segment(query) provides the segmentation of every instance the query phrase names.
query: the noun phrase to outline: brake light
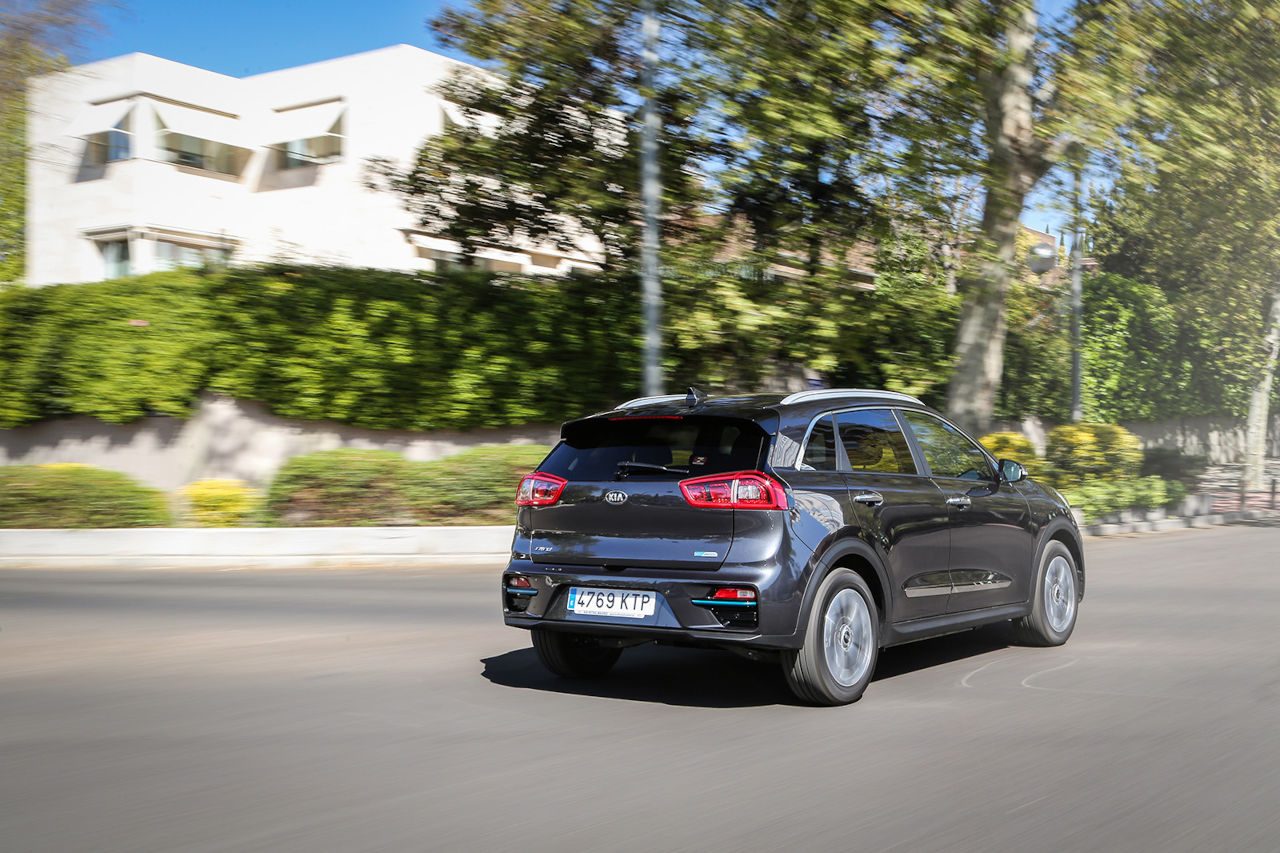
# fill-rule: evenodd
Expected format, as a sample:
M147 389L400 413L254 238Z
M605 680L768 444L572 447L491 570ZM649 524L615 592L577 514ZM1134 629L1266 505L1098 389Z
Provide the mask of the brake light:
M540 472L535 472L524 477L519 484L516 502L516 506L548 506L557 502L567 482L563 478Z
M751 471L712 475L681 481L679 485L686 500L691 506L702 508L764 509L788 509L788 500L784 487L774 479L763 473Z
M756 598L756 593L754 589L739 587L726 587L716 589L708 598L713 601L754 601Z

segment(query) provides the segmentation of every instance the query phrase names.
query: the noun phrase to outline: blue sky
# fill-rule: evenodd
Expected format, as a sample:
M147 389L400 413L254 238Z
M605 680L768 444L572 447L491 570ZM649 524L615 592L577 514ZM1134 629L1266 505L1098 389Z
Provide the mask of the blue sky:
M220 2L194 3L181 0L121 0L120 9L110 10L105 17L108 33L87 39L77 61L91 61L139 51L233 76L244 76L403 43L445 53L425 24L447 4L441 0L307 0L224 0Z

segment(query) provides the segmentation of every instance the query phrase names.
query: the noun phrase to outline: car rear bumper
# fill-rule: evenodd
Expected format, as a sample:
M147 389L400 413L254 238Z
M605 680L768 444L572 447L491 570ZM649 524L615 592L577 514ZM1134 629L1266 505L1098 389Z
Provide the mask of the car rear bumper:
M794 627L800 602L797 594L778 595L786 584L774 584L780 574L775 566L722 567L711 573L652 569L615 571L583 566L551 566L524 560L513 560L502 575L502 599L505 624L513 627L577 632L632 640L718 647L795 648L801 644ZM660 596L654 615L643 619L579 615L568 610L569 591L572 587L654 592ZM710 597L715 589L728 586L752 588L757 594L753 604L712 604ZM528 588L512 586L516 577L527 579Z

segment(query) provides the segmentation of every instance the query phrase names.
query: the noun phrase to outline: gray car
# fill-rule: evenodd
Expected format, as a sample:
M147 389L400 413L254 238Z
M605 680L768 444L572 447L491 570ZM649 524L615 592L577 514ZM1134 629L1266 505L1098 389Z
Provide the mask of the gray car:
M1055 490L1031 481L1017 461L998 460L943 416L906 394L858 389L819 390L790 394L707 397L691 389L687 395L642 398L563 425L561 440L535 472L521 481L511 561L501 577L505 624L530 630L540 661L562 677L595 677L607 673L627 646L650 642L722 648L778 660L795 695L815 704L844 704L860 698L870 680L881 648L994 623L1011 622L1018 638L1031 645L1059 645L1071 636L1085 583L1083 546L1067 502Z

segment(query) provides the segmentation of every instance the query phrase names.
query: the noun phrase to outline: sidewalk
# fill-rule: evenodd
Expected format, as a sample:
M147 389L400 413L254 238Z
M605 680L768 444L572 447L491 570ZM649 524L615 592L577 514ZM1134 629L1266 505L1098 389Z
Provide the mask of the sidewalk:
M435 568L502 565L508 558L514 526L476 526L466 527L277 528L146 528L84 530L16 529L0 530L0 569L203 569L226 570L345 568ZM1081 526L1082 533L1087 537L1201 528L1263 518L1280 518L1280 513L1258 508L1196 516Z

